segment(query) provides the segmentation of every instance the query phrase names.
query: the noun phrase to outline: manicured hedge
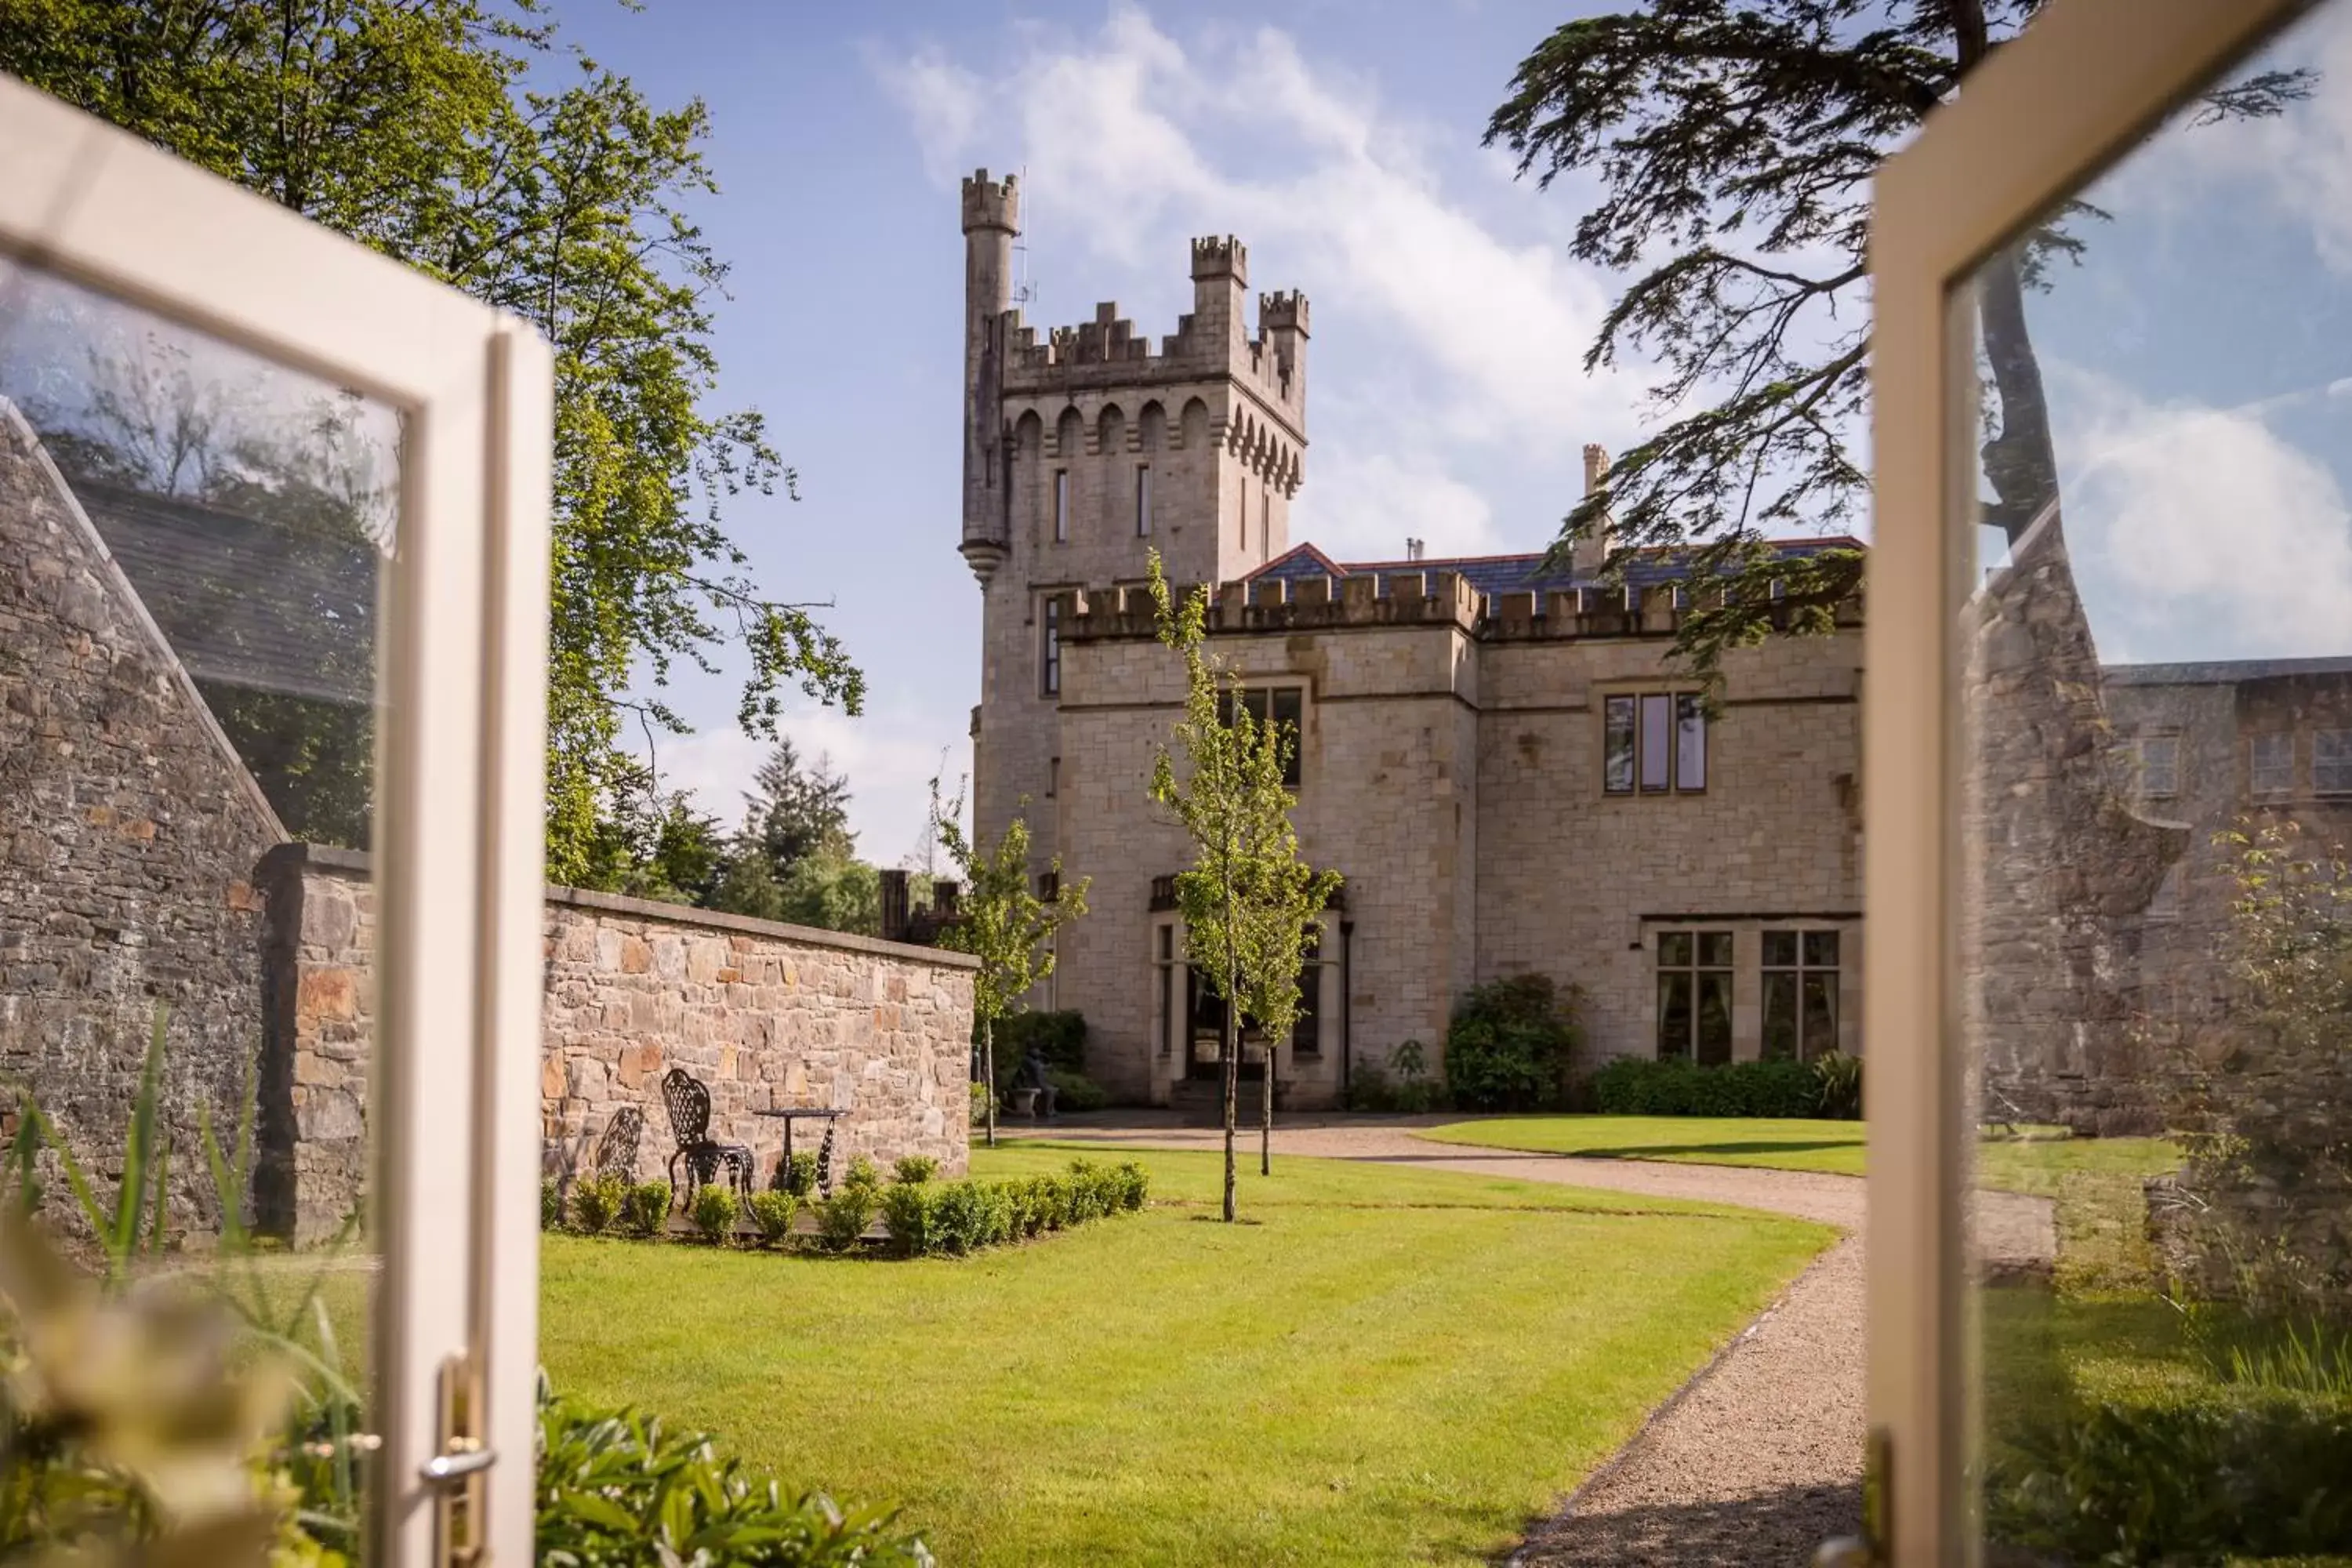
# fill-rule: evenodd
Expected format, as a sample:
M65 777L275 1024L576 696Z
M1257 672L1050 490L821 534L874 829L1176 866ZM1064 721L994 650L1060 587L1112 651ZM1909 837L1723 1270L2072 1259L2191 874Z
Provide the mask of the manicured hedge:
M892 1184L881 1194L882 1212L897 1250L905 1256L961 1255L1055 1229L1070 1227L1118 1212L1139 1210L1148 1199L1148 1174L1134 1162L1107 1168L1081 1159L1072 1163L1067 1173L1004 1180Z
M1746 1062L1701 1067L1684 1060L1618 1059L1593 1074L1591 1090L1601 1113L1621 1115L1780 1118L1853 1117L1859 1113L1858 1065L1850 1058L1822 1058L1811 1064L1782 1060Z

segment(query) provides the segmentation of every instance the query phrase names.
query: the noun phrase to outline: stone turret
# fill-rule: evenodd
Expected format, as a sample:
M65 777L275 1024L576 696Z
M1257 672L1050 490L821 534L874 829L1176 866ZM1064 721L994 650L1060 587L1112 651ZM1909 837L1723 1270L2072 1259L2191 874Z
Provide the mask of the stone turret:
M1571 568L1580 574L1596 574L1603 569L1613 546L1612 530L1606 514L1594 527L1573 542L1571 550ZM1583 448L1584 476L1584 495L1589 498L1604 488L1609 471L1609 456L1603 446L1588 443Z
M1012 320L1012 245L1019 231L1019 195L1013 176L993 183L984 168L961 183L961 214L966 244L966 351L963 395L964 451L961 552L984 586L1003 561L1009 549L1008 478L1003 446L1002 399L1007 334Z

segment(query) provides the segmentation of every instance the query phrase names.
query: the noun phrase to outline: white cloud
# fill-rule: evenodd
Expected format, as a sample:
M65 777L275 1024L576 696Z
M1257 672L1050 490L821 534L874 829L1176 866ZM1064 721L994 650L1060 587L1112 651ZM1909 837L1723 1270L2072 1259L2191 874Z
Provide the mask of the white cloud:
M1581 359L1608 306L1612 281L1561 255L1551 205L1491 179L1494 158L1460 127L1427 127L1385 106L1370 84L1310 63L1282 30L1204 30L1178 40L1133 4L1117 3L1092 34L1024 26L1013 60L975 71L920 52L875 61L933 169L1022 166L1034 271L1050 279L1084 273L1097 300L1118 288L1177 305L1187 234L1231 231L1251 246L1254 287L1303 287L1316 303L1318 353L1310 356L1311 509L1318 542L1396 535L1399 494L1438 501L1438 520L1415 525L1435 552L1449 531L1481 540L1492 524L1473 482L1483 468L1508 458L1542 487L1575 479L1583 441L1623 442L1645 383L1632 370L1586 375ZM1359 396L1343 401L1313 393L1320 365L1339 343ZM1359 418L1365 380L1380 380L1378 411ZM1565 492L1542 496L1540 516L1564 510ZM1362 519L1341 512L1342 501L1376 509ZM1057 302L1041 313L1061 320L1072 308Z
M2284 438L2254 409L2145 401L2109 380L2062 366L2051 369L2084 416L2063 485L2066 528L2104 658L2120 662L2341 655L2352 623L2352 510L2327 466Z
M1496 534L1492 507L1482 494L1420 456L1348 451L1320 468L1312 485L1303 489L1292 521L1294 541L1310 541L1338 560L1379 561L1402 558L1407 537L1423 540L1431 557L1481 554L1538 547L1549 540L1505 542Z
M2272 118L2195 125L2181 116L2122 163L2092 199L2148 212L2181 214L2225 189L2259 191L2284 216L2307 226L2319 258L2336 273L2352 273L2352 15L2339 5L2326 8L2293 28L2263 56L2238 73L2240 79L2256 70L2308 68L2317 75L2311 97Z

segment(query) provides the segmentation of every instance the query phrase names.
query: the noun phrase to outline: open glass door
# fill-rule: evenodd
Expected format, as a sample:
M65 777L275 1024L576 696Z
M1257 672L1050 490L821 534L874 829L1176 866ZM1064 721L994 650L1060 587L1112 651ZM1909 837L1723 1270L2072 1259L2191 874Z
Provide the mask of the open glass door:
M1867 655L1872 1484L1867 1496L1874 1561L1920 1564L2312 1560L2352 1550L2352 247L2340 193L2352 180L2352 5L2263 0L2053 0L1881 174L1874 238L1876 502Z
M110 1300L191 1280L234 1298L303 1384L295 1426L264 1432L264 1447L300 1489L314 1538L368 1564L531 1559L541 786L551 358L530 329L0 77L0 1049L13 1132L26 1123L47 1228L117 1282ZM184 1475L190 1519L232 1507ZM100 1223L71 1194L87 1185Z

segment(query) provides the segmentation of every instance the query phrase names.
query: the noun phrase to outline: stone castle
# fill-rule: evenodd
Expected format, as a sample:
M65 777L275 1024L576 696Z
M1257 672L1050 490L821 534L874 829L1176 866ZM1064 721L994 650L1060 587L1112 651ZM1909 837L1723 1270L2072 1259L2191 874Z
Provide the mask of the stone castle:
M1253 708L1297 727L1297 820L1305 856L1346 876L1303 986L1309 1015L1274 1066L1279 1097L1300 1109L1339 1104L1363 1073L1390 1070L1409 1042L1438 1071L1449 1014L1466 989L1502 976L1537 973L1580 990L1590 1057L1680 1053L1706 1062L1859 1050L1858 606L1828 637L1784 639L1733 656L1715 713L1665 655L1686 598L1668 561L1636 559L1619 585L1601 582L1602 540L1557 573L1539 555L1344 563L1290 536L1290 505L1304 481L1309 305L1299 292L1261 293L1250 330L1245 247L1229 237L1192 242L1193 310L1155 345L1105 303L1091 322L1036 336L1010 299L1020 192L982 172L961 185L967 268L962 552L982 584L982 689L973 725L976 828L989 837L1025 812L1041 870L1058 854L1065 876L1091 878L1090 914L1064 932L1050 1003L1087 1016L1089 1073L1121 1099L1166 1104L1218 1070L1222 1014L1188 972L1171 887L1189 848L1145 795L1153 752L1181 704L1180 664L1156 643L1145 581L1152 550L1173 584L1212 587L1213 648L1241 678ZM1600 479L1606 458L1586 449L1587 483ZM1792 554L1849 541L1807 540L1780 546Z

